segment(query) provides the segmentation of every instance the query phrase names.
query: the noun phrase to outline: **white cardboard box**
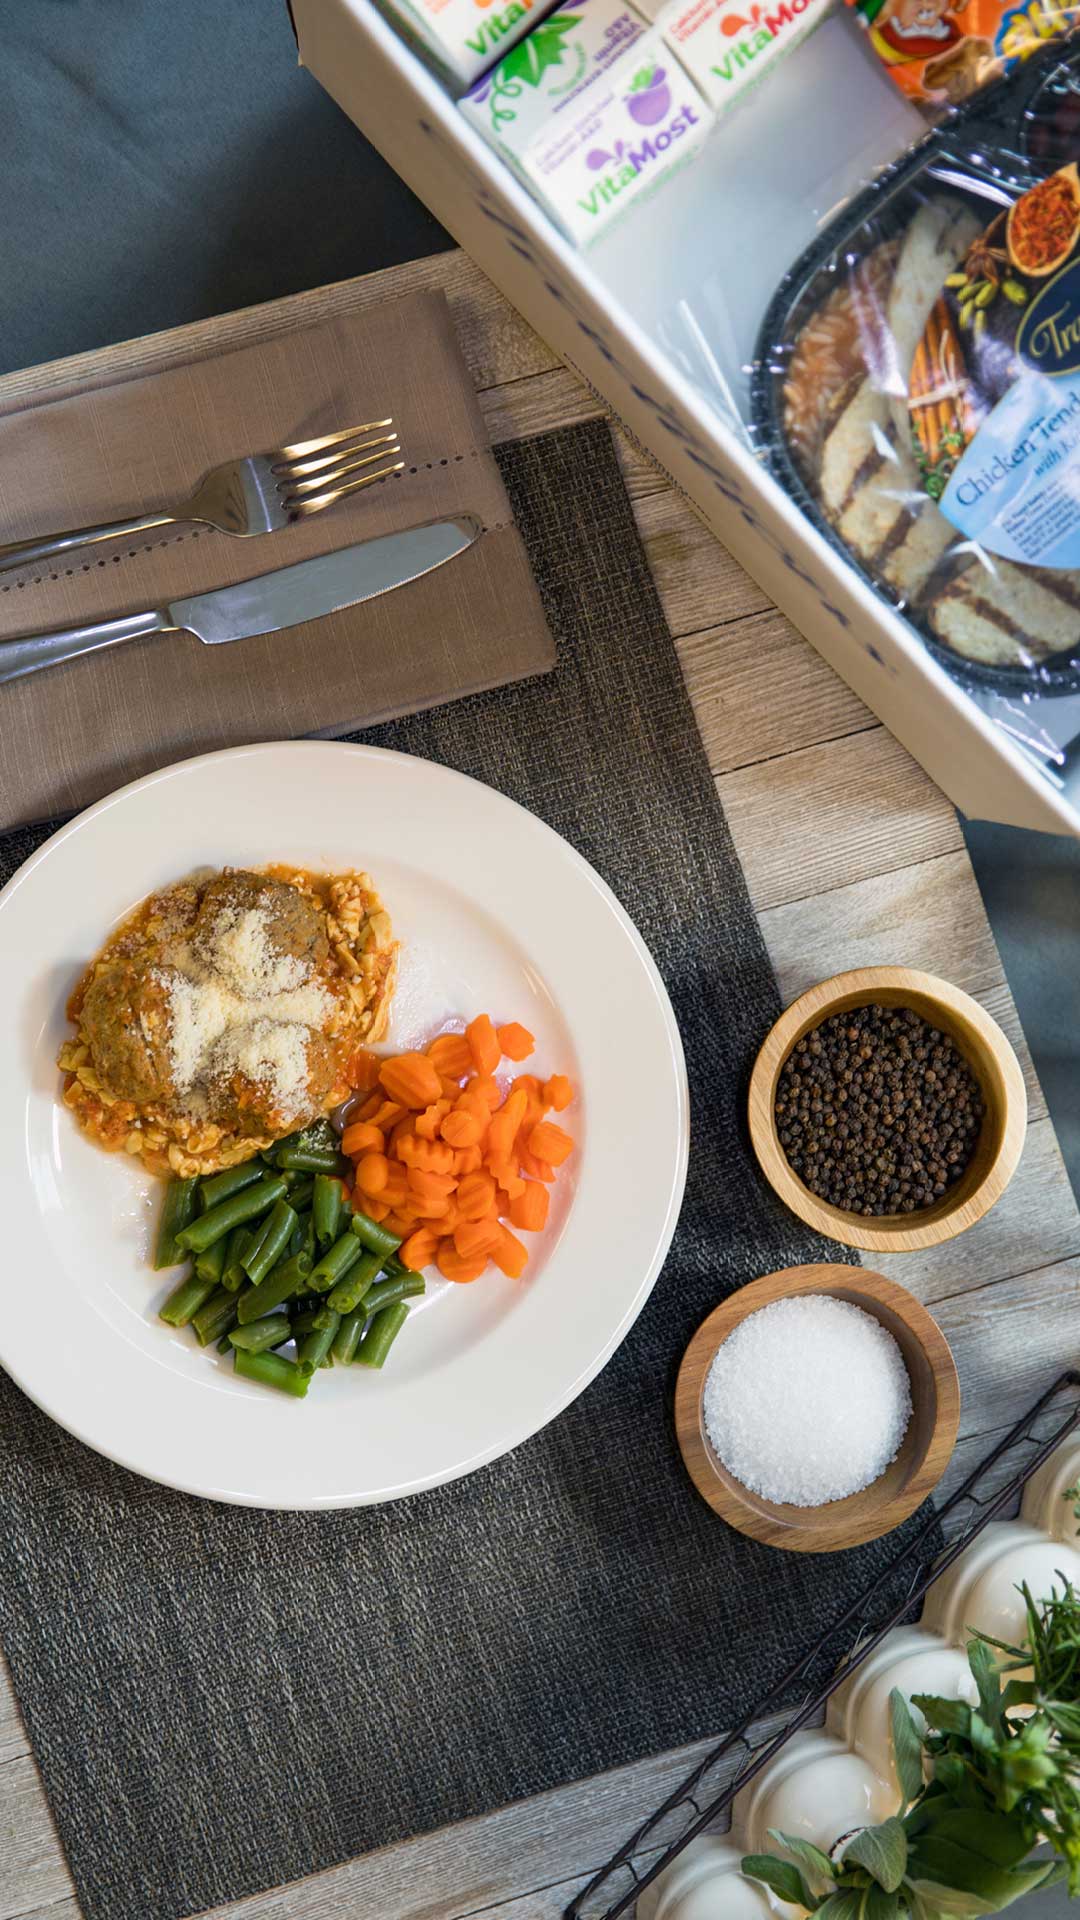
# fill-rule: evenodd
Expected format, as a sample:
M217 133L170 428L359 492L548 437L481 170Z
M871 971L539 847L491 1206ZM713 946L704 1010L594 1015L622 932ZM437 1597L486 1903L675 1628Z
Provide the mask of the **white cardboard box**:
M904 621L836 554L767 472L668 337L680 277L712 254L729 275L735 365L778 280L832 208L821 193L852 192L875 165L904 149L917 130L910 108L856 48L858 75L848 70L848 21L831 19L726 121L713 141L710 165L703 156L618 229L607 251L576 252L457 109L449 94L368 0L290 0L302 60L395 169L565 362L603 398L689 498L717 537L967 815L1080 837L1080 813L981 706L939 667ZM764 98L789 137L768 140L747 117ZM745 202L746 245L730 213L733 195ZM696 287L686 323L695 332Z

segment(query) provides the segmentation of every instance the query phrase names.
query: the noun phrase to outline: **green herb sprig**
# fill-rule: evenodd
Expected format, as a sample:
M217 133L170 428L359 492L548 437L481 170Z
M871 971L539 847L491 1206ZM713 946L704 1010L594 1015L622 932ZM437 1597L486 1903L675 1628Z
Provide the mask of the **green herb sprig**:
M828 1856L799 1837L769 1830L784 1855L749 1855L742 1871L825 1920L932 1920L944 1910L998 1913L1027 1893L1065 1879L1071 1895L1080 1894L1080 1595L1064 1577L1059 1588L1039 1602L1022 1586L1026 1617L1025 1644L1014 1646L979 1634L966 1648L978 1703L916 1694L910 1705L898 1689L890 1697L893 1750L901 1797L901 1811L877 1827L863 1829ZM1039 1846L1049 1846L1054 1858L1031 1858Z

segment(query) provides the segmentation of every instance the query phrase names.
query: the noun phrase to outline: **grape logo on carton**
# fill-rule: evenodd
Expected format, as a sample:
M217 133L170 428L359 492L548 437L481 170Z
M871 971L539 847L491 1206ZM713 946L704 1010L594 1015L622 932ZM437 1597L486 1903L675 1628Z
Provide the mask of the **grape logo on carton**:
M692 128L699 124L699 118L691 106L684 103L671 118L673 99L665 68L654 62L638 71L631 81L624 101L630 117L638 127L659 129L635 144L619 139L612 150L593 148L585 158L590 171L604 173L589 193L578 198L577 204L588 217L595 218L622 192L635 184L651 163L659 159Z

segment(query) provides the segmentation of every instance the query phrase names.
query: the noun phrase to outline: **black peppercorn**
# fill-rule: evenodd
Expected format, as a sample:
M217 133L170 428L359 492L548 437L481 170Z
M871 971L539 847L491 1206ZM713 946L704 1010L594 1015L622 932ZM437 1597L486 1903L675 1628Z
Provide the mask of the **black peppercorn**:
M980 1086L952 1040L929 1025L914 1009L870 1005L831 1017L798 1042L780 1074L774 1105L780 1140L792 1168L814 1194L837 1207L864 1215L910 1213L935 1204L961 1176L975 1151L984 1115Z

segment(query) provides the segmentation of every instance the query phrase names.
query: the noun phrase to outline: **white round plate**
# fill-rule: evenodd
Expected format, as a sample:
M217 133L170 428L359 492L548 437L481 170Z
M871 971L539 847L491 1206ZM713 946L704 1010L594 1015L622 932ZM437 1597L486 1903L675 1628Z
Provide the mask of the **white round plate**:
M653 1286L674 1230L687 1170L688 1096L680 1038L662 981L637 931L598 875L547 825L487 787L430 762L353 745L304 742L249 747L183 762L118 791L73 821L40 849L0 894L0 1138L8 1280L0 1323L0 1362L37 1405L87 1444L132 1470L199 1496L269 1508L316 1508L382 1502L456 1478L504 1453L552 1420L595 1376L631 1326ZM537 1035L536 1071L566 1071L581 1091L566 1118L579 1147L558 1178L545 1234L529 1237L532 1258L520 1283L493 1272L467 1287L429 1277L383 1373L341 1368L319 1374L303 1402L235 1378L231 1363L155 1317L174 1279L148 1266L162 1187L126 1158L91 1146L58 1101L57 1049L67 1033L65 998L113 925L154 889L200 866L259 865L277 860L327 872L361 866L371 872L403 945L388 1047L419 1046L455 1016L520 1020Z

